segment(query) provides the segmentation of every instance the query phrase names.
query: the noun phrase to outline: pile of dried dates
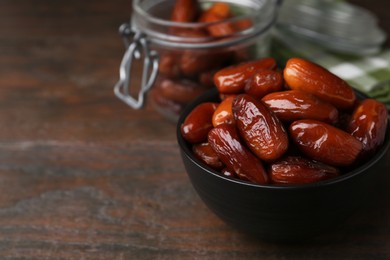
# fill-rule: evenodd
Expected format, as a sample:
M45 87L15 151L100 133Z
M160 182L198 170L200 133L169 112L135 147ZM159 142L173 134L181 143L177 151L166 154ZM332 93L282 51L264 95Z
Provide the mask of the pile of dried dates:
M188 115L181 126L181 133L185 140L192 144L193 153L198 159L224 176L260 184L293 185L311 183L333 178L371 158L383 144L387 127L388 113L385 105L374 99L359 100L351 86L343 80L317 64L300 58L292 58L287 61L284 70L279 69L274 58L263 58L258 60L242 63L219 70L214 76L214 83L219 92L221 102L207 102L197 105Z
M159 70L158 77L151 92L153 103L163 110L169 111L173 114L178 116L182 111L186 104L213 86L213 74L218 70L226 66L251 59L248 50L248 46L238 46L234 48L194 49L186 49L164 48L158 51L160 55ZM172 22L187 24L189 26L183 27L171 27L168 34L178 38L178 43L202 43L214 41L218 42L230 37L237 37L236 34L245 30L252 26L252 22L248 19L234 19L234 21L227 21L234 16L231 8L227 3L217 2L213 4L205 10L202 9L198 0L176 0L170 18ZM193 24L197 24L199 26L194 28Z

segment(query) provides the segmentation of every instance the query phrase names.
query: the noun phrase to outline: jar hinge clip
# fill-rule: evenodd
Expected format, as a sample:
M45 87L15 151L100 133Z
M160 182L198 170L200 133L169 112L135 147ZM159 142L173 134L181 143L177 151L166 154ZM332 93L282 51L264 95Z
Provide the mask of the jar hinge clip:
M114 87L114 92L117 97L125 103L134 109L141 109L144 105L147 91L151 88L157 76L158 70L159 58L157 52L150 49L145 35L132 29L129 23L125 23L120 26L119 30L122 36L127 49L122 59L119 70L119 80ZM132 96L130 92L130 85L131 77L130 73L134 58L135 59L140 60L143 56L143 64L141 86L137 98ZM128 38L132 37L132 43Z

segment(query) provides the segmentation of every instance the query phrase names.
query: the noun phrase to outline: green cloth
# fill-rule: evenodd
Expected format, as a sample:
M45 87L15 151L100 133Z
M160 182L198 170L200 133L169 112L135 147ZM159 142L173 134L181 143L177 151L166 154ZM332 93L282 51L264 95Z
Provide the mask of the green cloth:
M275 36L273 40L271 51L271 55L276 58L282 67L289 58L294 57L299 57L308 59L326 68L330 71L346 81L353 87L361 91L371 97L378 99L384 103L390 108L390 49L384 49L378 54L367 56L352 56L344 55L325 50L321 47L312 43L304 42L288 42L280 40Z

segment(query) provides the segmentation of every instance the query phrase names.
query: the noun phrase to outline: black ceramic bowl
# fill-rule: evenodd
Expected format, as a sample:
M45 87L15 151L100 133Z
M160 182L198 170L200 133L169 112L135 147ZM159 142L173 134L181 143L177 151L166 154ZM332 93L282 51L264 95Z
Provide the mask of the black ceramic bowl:
M191 149L191 145L184 140L180 131L180 126L188 114L197 104L208 101L218 101L218 93L214 89L201 96L188 106L178 121L177 130L177 136L183 162L191 182L196 191L207 206L225 222L245 232L253 233L262 239L271 240L299 240L308 238L334 228L340 225L365 202L380 174L385 171L383 164L385 160L384 156L389 148L390 129L388 124L385 143L374 157L363 165L335 178L313 184L309 184L285 187L285 186L259 185L238 180L226 178L204 164L193 156Z

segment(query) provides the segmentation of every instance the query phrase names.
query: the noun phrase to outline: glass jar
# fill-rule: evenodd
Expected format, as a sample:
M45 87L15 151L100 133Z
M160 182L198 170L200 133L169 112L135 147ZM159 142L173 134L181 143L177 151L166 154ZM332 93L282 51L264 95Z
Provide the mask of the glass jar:
M178 22L170 20L176 0L133 0L133 12L131 22L121 25L120 31L124 37L127 48L120 66L120 79L114 88L115 95L134 109L142 108L145 102L146 93L150 90L148 96L156 110L172 121L176 121L186 104L206 90L213 87L213 74L220 68L269 55L271 31L276 21L277 11L280 1L276 0L199 0L200 12L204 12L216 3L223 3L229 6L231 15L226 19L216 21L202 20L195 22ZM132 65L136 59L143 61L142 75L137 75L132 72ZM138 95L134 93L133 79L137 77L141 78Z

